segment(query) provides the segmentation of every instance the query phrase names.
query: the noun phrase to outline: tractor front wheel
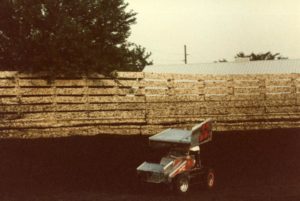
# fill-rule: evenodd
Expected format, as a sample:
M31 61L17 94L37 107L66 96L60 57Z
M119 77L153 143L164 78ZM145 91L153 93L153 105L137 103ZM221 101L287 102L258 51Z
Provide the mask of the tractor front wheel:
M174 186L174 190L178 193L183 194L187 193L190 187L190 184L188 176L189 175L184 174L177 176L177 178L175 180Z

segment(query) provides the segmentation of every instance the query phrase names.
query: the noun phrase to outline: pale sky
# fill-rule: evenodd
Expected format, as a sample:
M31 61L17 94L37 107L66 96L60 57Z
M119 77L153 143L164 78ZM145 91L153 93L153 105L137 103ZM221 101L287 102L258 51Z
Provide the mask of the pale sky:
M233 60L236 53L240 51L247 53L256 52L254 53L272 51L273 54L277 52L292 59L300 59L300 0L124 0L129 3L129 8L138 13L137 18L137 24L132 26L132 33L128 41L134 42L143 46L148 50L152 52L152 58L155 64L179 64L183 63L183 47L186 43L188 51L188 63L199 63L212 62L216 60L224 58L228 60Z

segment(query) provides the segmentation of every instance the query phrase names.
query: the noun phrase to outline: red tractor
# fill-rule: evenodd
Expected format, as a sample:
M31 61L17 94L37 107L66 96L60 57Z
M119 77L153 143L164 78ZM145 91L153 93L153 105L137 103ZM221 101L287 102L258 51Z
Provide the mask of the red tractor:
M143 182L154 183L163 183L169 185L173 189L180 193L187 193L190 188L190 185L202 183L209 189L213 188L215 181L215 175L212 169L204 166L201 162L200 155L200 145L208 142L212 140L212 120L209 119L199 124L194 126L192 130L170 129L165 130L153 136L149 137L149 144L153 147L167 147L169 151L166 155L161 158L160 163L153 163L145 162L136 168L139 180Z

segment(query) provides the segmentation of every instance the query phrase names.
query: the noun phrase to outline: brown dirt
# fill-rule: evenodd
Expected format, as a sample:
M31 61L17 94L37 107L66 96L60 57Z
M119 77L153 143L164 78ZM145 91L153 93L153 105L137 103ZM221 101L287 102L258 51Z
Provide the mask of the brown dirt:
M207 191L194 186L190 193L183 198L175 195L160 186L155 186L142 191L137 188L135 177L135 169L142 161L159 159L160 152L151 150L147 145L147 137L135 136L115 136L103 135L91 137L77 137L50 139L39 139L31 140L9 139L0 141L0 201L13 201L18 200L27 201L109 201L118 200L123 201L178 200L243 201L264 201L283 200L300 201L300 129L287 129L280 130L215 133L213 142L202 147L202 158L204 163L215 168L217 179L217 187L212 191Z

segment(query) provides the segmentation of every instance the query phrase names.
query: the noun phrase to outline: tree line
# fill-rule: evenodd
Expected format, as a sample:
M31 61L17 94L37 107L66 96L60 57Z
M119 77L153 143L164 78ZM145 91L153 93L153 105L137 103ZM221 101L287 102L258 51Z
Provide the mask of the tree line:
M288 57L283 57L285 56L280 55L280 53L276 53L274 54L270 51L263 53L257 53L245 54L244 52L240 52L235 55L235 58L248 58L249 60L249 61L266 60L279 60L288 59ZM220 62L220 63L224 62L228 62L227 59L223 58L216 61L214 62L216 63Z

